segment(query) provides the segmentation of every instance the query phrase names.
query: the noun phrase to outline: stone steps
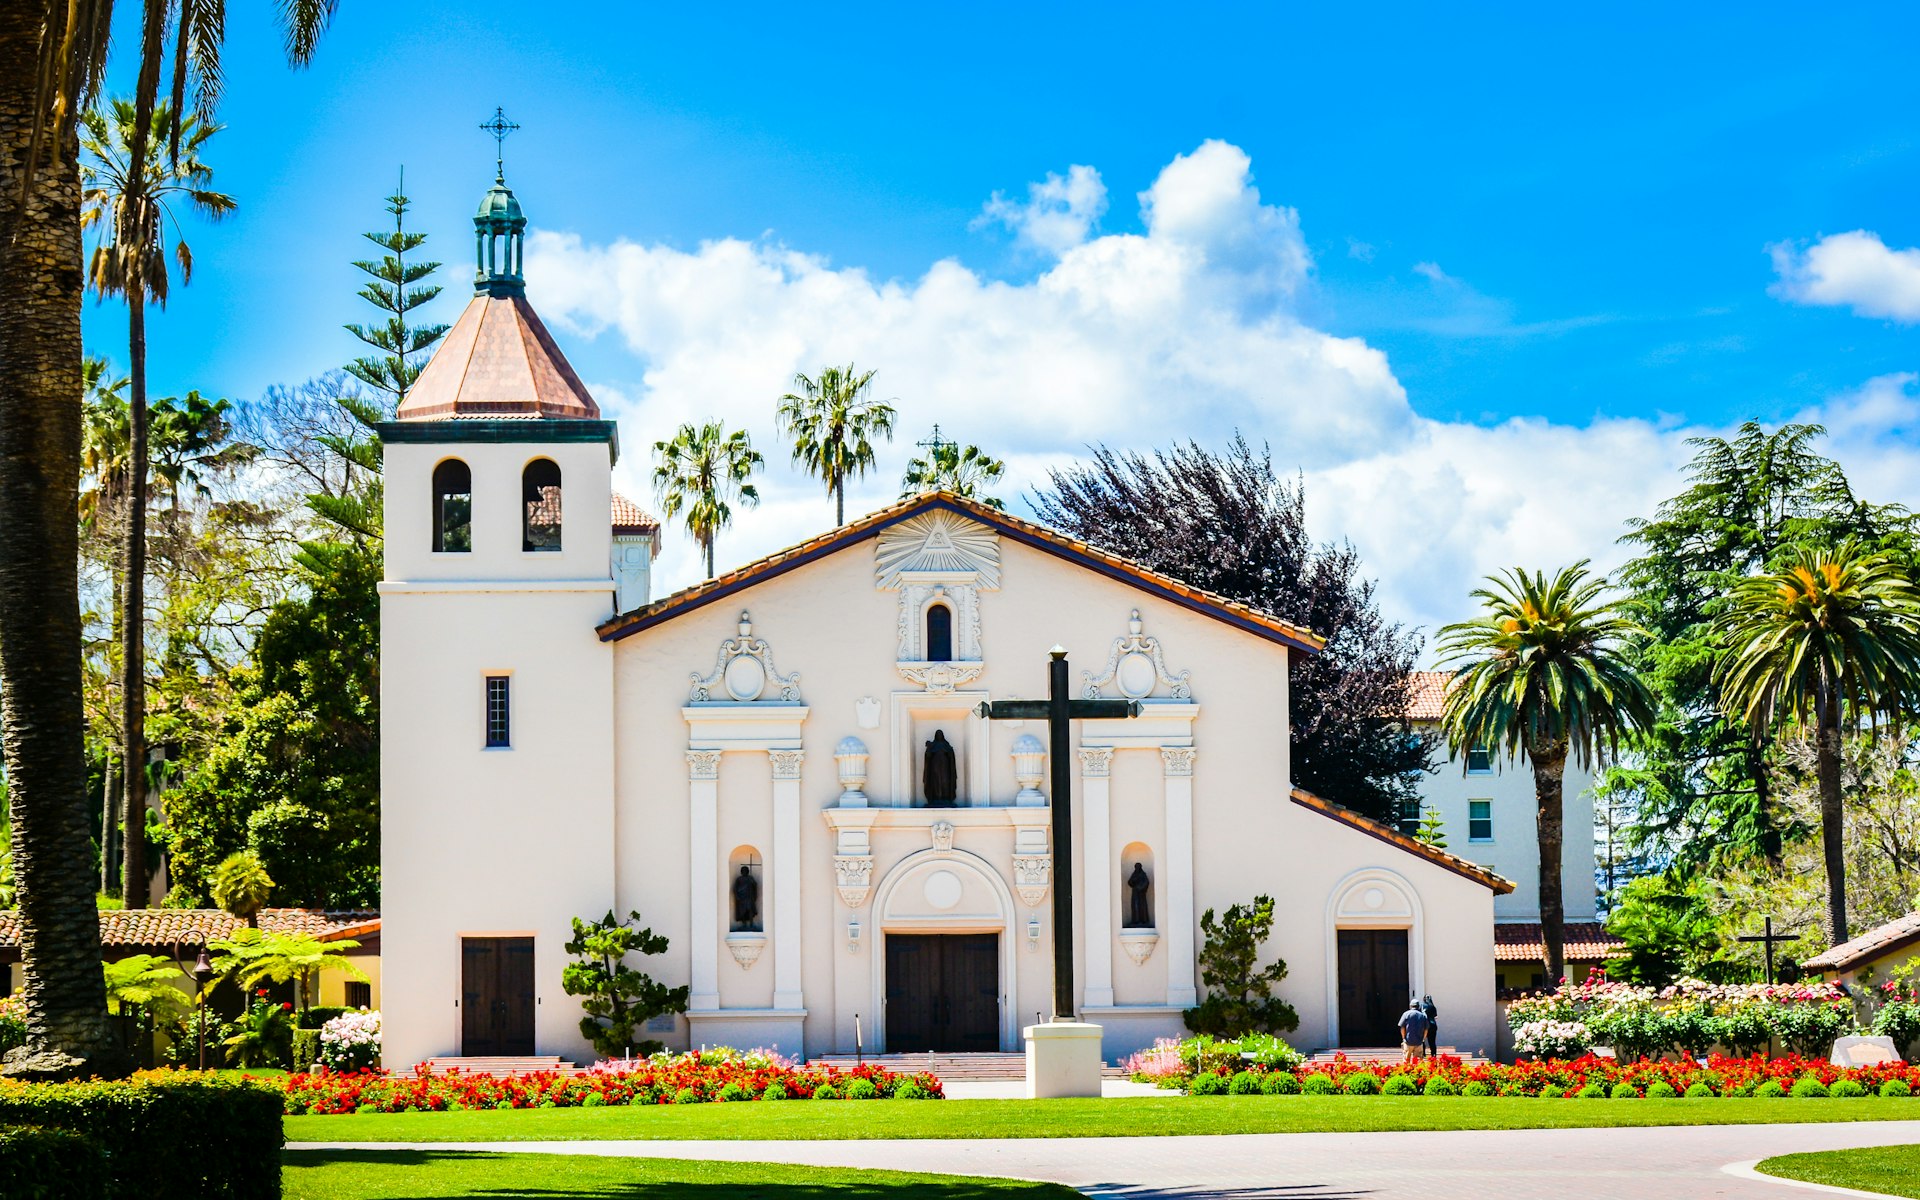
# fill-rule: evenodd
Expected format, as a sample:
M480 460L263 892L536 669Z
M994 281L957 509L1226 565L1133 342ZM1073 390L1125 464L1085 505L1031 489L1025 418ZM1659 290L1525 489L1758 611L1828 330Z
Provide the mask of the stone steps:
M444 1074L454 1071L467 1075L482 1075L496 1077L527 1075L545 1072L565 1075L580 1074L584 1068L555 1056L448 1056L428 1059L426 1065L429 1074Z
M1002 1052L998 1053L927 1053L867 1055L861 1060L854 1055L840 1054L818 1056L812 1060L816 1064L848 1070L861 1061L878 1065L890 1071L904 1074L930 1072L943 1082L974 1082L1024 1080L1027 1074L1024 1052ZM1103 1069L1103 1076L1113 1078L1126 1078L1125 1071L1109 1065Z

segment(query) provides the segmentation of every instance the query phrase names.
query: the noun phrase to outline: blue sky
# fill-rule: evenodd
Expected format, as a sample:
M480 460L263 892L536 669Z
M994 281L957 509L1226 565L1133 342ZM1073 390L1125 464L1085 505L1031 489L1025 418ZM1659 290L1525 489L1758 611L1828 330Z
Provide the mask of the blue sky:
M858 7L605 5L592 12L491 3L378 5L347 2L308 72L287 71L260 6L235 6L223 131L207 152L241 209L218 227L187 218L198 274L153 327L152 386L246 397L336 366L355 352L340 324L369 318L351 266L402 163L419 225L447 265L441 320L465 303L470 211L491 177L492 142L475 127L499 104L525 127L507 143L507 173L538 231L530 287L580 371L624 425L623 486L643 496L645 446L668 416L720 410L773 449L768 411L795 364L853 356L902 386L903 426L942 418L1011 460L1026 483L1091 439L1146 447L1183 433L1217 442L1239 423L1312 476L1323 534L1359 541L1403 616L1433 622L1479 569L1522 555L1605 556L1618 522L1669 490L1679 436L1740 421L1840 413L1866 478L1896 481L1909 444L1906 373L1920 368L1901 249L1920 242L1914 12L1897 7L1618 8L1605 15L1527 7L1034 6ZM1154 300L1153 328L1193 320L1177 344L1200 360L1238 357L1245 336L1284 328L1286 342L1235 379L1189 366L1166 385L1195 399L1191 423L1142 420L1123 403L1102 421L1098 388L1051 380L1024 403L1062 406L1059 437L1013 422L965 428L966 390L940 390L979 360L891 361L900 307L918 307L910 323L989 330L1064 279L1063 265L1156 242L1223 261L1235 254L1276 256L1272 273L1235 261L1231 287L1187 279ZM1412 527L1369 501L1392 489L1473 491L1498 457L1542 462L1648 460L1628 478L1598 471L1568 494L1465 506L1444 529ZM1138 198L1183 157L1211 164L1213 195L1248 226L1156 236ZM684 383L735 328L715 297L727 280L749 293L744 336L795 348L721 388ZM720 552L724 563L810 531L797 480ZM1047 339L1083 343L1062 374L1095 375L1113 314L1082 318L1062 307ZM1358 348L1370 359L1353 391L1275 364ZM867 325L850 310L811 326L808 285L869 288ZM87 312L91 348L124 359L121 311L111 303ZM1078 165L1096 173L1080 207L1027 190ZM1877 237L1838 268L1802 256L1856 229ZM928 284L943 259L962 266L972 289L949 310ZM727 275L711 247L729 240L779 279ZM1361 413L1323 440L1316 421L1330 413ZM1453 463L1452 483L1421 474L1437 455ZM1119 297L1149 275L1095 285ZM1047 211L1067 222L1050 234L1028 218ZM1239 154L1199 155L1214 140Z

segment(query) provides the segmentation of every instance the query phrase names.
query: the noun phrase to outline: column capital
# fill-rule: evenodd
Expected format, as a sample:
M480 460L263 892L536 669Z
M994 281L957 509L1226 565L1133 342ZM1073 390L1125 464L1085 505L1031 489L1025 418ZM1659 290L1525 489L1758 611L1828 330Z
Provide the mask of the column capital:
M1081 773L1083 777L1100 778L1109 776L1114 751L1113 747L1094 747L1082 746L1078 751L1081 762Z
M694 749L686 751L686 759L689 771L689 779L693 781L708 781L717 780L720 760L723 752L718 749Z
M1197 750L1190 746L1163 746L1160 751L1163 758L1164 774L1168 777L1191 777Z
M767 752L772 765L772 777L776 780L797 780L801 778L801 767L804 757L804 751L797 749L774 749Z

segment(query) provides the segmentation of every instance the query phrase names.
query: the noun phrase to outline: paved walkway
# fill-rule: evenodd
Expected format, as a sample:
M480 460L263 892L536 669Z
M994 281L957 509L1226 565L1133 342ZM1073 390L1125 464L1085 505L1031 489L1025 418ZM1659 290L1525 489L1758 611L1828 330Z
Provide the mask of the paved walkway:
M1817 1124L1497 1131L1289 1134L1196 1137L962 1140L770 1141L662 1141L392 1144L297 1143L290 1149L488 1150L782 1163L1017 1177L1062 1182L1105 1200L1463 1200L1576 1196L1586 1200L1795 1199L1820 1192L1728 1174L1725 1165L1789 1152L1920 1142L1920 1121Z

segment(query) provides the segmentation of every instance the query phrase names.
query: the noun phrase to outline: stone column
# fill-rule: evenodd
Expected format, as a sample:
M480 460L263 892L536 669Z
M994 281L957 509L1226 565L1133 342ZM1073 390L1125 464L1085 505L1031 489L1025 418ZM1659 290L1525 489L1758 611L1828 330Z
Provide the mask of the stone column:
M722 750L698 749L686 752L690 787L690 884L689 1009L695 1011L718 1009L718 958L721 933L718 828L718 774Z
M1166 829L1166 854L1161 873L1164 880L1167 929L1164 934L1167 957L1168 987L1167 1004L1185 1008L1197 1004L1195 937L1192 800L1192 777L1196 751L1192 747L1162 746Z
M802 993L800 878L801 870L800 831L800 783L803 752L798 749L776 749L768 751L772 766L772 809L773 843L768 862L771 884L773 927L772 941L774 978L773 1007L777 1009L799 1009L804 1007Z
M1110 747L1082 747L1079 752L1082 764L1081 802L1082 808L1082 840L1078 863L1078 890L1082 903L1085 962L1084 1008L1110 1007L1114 1002L1111 962L1114 887L1110 825L1110 769L1114 750Z

